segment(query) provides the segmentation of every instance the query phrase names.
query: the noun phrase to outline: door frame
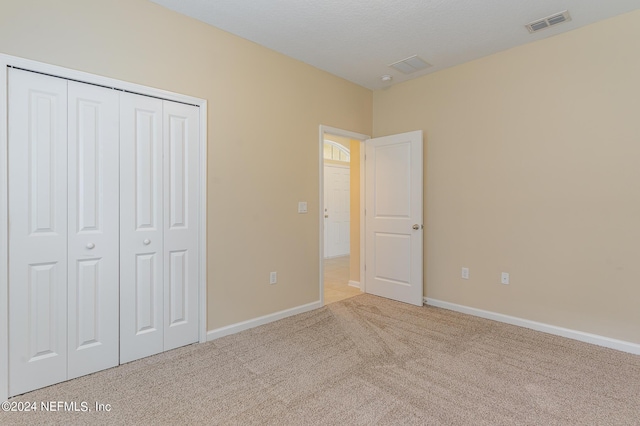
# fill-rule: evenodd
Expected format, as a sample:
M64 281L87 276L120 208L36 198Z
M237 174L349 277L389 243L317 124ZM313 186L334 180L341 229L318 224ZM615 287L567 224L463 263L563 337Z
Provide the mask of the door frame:
M366 286L364 271L365 251L364 237L365 235L364 209L365 193L364 189L365 165L364 157L365 153L365 143L371 136L324 125L319 125L319 203L318 218L319 240L319 298L321 306L325 305L324 296L324 146L325 134L333 135L358 140L360 141L360 242L360 288L361 292L365 292Z
M200 200L198 225L199 271L198 284L199 292L199 343L206 343L206 296L207 288L206 284L207 270L206 254L207 190L207 101L203 99L96 75L80 71L4 54L0 54L0 272L0 296L0 356L0 402L7 400L9 392L8 382L9 362L8 285L8 161L7 151L8 147L8 71L8 66L90 84L193 105L199 106L199 138L200 172L199 181L200 189L199 200Z

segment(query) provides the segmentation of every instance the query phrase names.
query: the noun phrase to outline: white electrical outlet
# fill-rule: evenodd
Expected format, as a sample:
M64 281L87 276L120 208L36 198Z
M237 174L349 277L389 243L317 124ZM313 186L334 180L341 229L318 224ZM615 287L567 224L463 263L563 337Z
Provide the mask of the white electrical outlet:
M509 284L510 282L510 277L509 273L505 272L502 272L501 277L501 283L504 284Z
M307 202L305 201L300 201L302 202L298 202L298 213L301 214L306 214L308 211Z
M269 281L270 284L276 284L277 282L277 272L273 271L275 272L270 272L270 276Z
M469 279L469 268L465 267L463 267L461 271L461 278L464 279Z

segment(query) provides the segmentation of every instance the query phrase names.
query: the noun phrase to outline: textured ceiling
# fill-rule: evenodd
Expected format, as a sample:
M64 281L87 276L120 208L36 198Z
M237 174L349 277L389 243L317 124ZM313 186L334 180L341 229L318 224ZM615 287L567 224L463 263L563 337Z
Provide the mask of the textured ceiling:
M370 89L378 89L510 48L554 35L640 8L640 0L150 0L156 3L277 51ZM524 28L526 23L566 9L570 11L572 21L531 34ZM388 67L392 63L416 54L429 62L432 67L407 75ZM393 76L392 82L380 81L384 73Z

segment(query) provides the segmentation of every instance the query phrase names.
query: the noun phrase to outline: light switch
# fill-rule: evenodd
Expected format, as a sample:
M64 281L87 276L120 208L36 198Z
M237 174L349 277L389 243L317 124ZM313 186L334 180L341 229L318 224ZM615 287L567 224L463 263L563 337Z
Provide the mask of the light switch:
M461 278L464 279L469 279L469 268L467 267L463 267L461 271Z
M307 207L307 202L304 202L302 201L298 203L298 213L303 214L307 213L308 212Z

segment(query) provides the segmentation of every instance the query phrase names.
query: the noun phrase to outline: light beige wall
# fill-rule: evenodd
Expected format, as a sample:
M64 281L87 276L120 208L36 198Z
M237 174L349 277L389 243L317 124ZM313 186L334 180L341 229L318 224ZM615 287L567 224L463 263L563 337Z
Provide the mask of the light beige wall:
M364 133L372 133L372 94L368 90L247 41L170 11L145 0L3 0L0 9L0 52L203 98L209 101L208 134L208 328L212 329L319 300L318 169L318 126L322 124ZM297 201L309 202L309 214L297 214ZM278 285L268 285L269 271L278 271Z
M561 35L533 43L382 90L374 93L374 136L379 136L419 129L425 130L426 293L428 297L632 342L640 343L640 72L640 10ZM500 272L511 273L511 285L500 285ZM460 268L470 267L470 280L460 280Z

